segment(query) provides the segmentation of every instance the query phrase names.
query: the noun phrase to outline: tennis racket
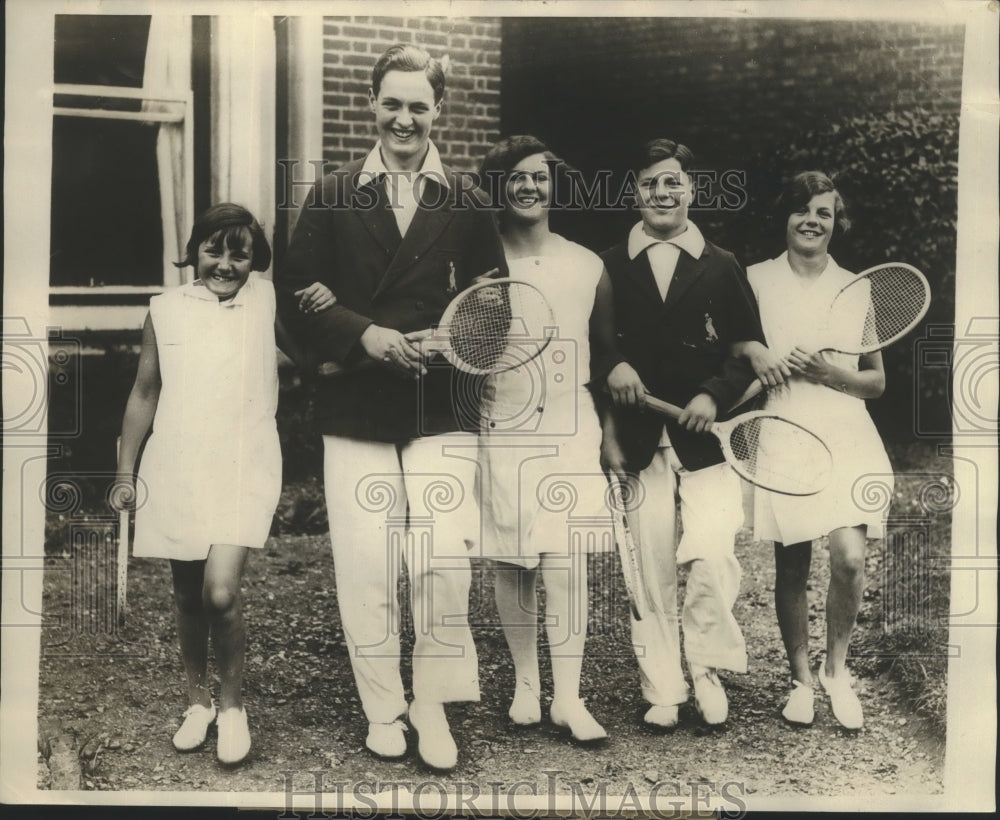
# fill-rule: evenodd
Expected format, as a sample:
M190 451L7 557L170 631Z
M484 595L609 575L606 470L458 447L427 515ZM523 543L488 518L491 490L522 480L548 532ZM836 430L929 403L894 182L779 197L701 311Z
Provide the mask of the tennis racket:
M931 300L929 285L924 275L914 267L903 263L887 263L866 270L856 276L836 294L830 305L828 316L828 326L832 326L830 343L820 350L856 355L874 352L891 344L910 332L926 314ZM737 401L729 408L730 412L756 396L765 388L759 379L754 381ZM858 318L864 316L864 322L859 326Z
M127 568L129 549L129 511L123 504L118 513L116 564L115 611L116 624L120 627L124 626L125 618L127 611ZM120 443L120 437L116 443L116 461Z
M803 426L774 413L757 411L739 415L728 421L715 422L707 431L718 439L725 459L732 469L755 486L777 493L795 496L813 495L823 489L829 481L832 469L832 457L829 448L817 435ZM643 401L646 408L676 420L682 413L681 408L647 394Z
M608 505L612 515L613 530L633 618L637 621L642 620L643 616L652 611L652 604L646 588L641 555L636 535L630 527L626 515L626 510L631 499L631 493L626 484L615 474L611 472L609 480L610 497Z
M514 369L531 361L543 352L555 334L555 320L550 305L540 289L526 281L510 278L500 278L477 283L459 293L448 305L432 335L418 340L424 353L441 352L457 369L476 375L485 375ZM356 367L346 367L330 361L319 366L320 376L331 376L373 365L374 361L369 359Z

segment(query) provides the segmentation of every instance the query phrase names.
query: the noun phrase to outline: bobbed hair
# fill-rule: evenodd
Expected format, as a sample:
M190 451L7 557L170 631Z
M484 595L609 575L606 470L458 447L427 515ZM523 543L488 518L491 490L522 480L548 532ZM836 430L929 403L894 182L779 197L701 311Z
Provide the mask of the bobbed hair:
M383 78L390 71L423 71L433 90L435 104L442 100L445 88L445 71L440 61L430 56L428 52L418 46L406 44L396 44L385 51L373 67L371 90L374 96L378 96Z
M807 205L814 196L833 192L835 200L834 229L831 238L835 238L849 231L851 224L843 198L829 176L819 171L805 171L796 175L787 183L778 199L775 211L776 220L783 230L789 216Z
M255 271L266 271L271 264L272 254L270 245L261 225L247 209L239 205L227 202L211 206L198 216L192 228L191 235L186 246L186 256L181 262L175 263L178 267L197 266L198 250L203 242L215 236L216 245L219 249L224 246L232 250L242 248L249 237L252 247L251 269Z

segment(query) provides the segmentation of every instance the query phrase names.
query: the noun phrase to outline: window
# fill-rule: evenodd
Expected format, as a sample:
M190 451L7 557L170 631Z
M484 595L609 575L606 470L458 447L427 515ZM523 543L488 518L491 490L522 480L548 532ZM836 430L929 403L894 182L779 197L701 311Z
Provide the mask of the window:
M180 282L179 272L170 263L179 259L193 211L193 93L191 89L191 17L175 16L125 15L56 15L55 24L54 102L50 274L53 304L81 302L79 297L142 296Z

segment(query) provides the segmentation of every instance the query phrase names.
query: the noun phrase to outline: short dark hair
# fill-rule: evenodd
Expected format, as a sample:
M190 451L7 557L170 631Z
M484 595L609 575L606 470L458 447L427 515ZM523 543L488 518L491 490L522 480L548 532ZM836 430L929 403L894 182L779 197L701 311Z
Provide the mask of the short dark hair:
M513 135L500 140L491 147L482 160L479 171L481 187L490 192L494 205L499 206L504 202L503 195L508 179L516 165L527 157L542 154L549 163L553 175L566 170L566 164L538 138L530 135Z
M642 170L667 159L676 159L682 170L686 172L692 168L694 161L694 154L687 146L665 138L657 138L646 143L635 152L630 167L633 171Z
M831 237L836 237L849 231L851 224L843 198L830 177L821 171L805 171L794 176L785 186L777 202L776 217L783 226L791 214L806 206L814 196L826 193L834 193L835 199L834 230Z
M414 45L398 44L386 50L375 64L372 75L372 92L377 97L384 77L390 71L423 71L433 90L435 103L440 102L443 97L445 88L445 73L441 62L434 58L424 49Z
M220 248L224 245L232 250L242 248L249 237L252 245L252 259L251 269L257 271L266 271L270 265L272 257L271 247L261 225L247 209L239 205L227 202L214 205L205 210L195 221L186 248L186 256L181 262L175 263L177 267L193 266L197 267L198 249L203 242L217 235L216 244Z

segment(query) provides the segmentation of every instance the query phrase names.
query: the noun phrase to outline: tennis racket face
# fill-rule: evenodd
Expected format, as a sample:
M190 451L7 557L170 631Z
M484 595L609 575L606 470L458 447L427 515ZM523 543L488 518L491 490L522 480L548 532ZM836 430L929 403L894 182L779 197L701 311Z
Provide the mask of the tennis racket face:
M489 374L513 369L529 362L542 352L555 334L555 320L550 306L541 291L530 283L514 279L498 279L473 286L461 294L447 307L435 336L445 340L443 353L456 367L474 374Z
M729 463L736 472L758 487L782 494L803 496L815 494L824 488L829 481L832 469L832 459L829 449L820 438L803 426L782 417L764 412L745 413L734 423L715 423L712 431L719 439Z
M903 263L892 263L875 267L860 274L840 291L830 305L830 324L841 336L830 349L849 354L874 352L894 342L910 331L926 315L930 302L930 289L927 280L919 270Z

